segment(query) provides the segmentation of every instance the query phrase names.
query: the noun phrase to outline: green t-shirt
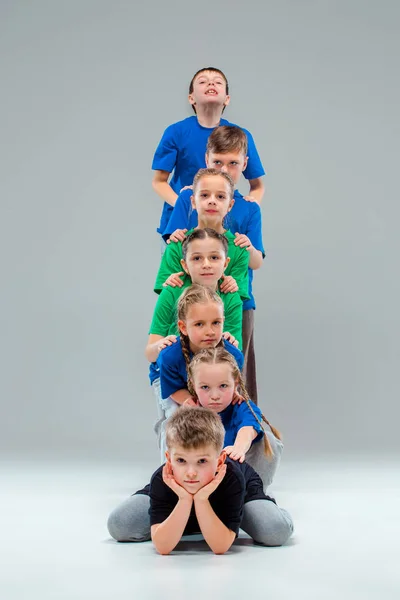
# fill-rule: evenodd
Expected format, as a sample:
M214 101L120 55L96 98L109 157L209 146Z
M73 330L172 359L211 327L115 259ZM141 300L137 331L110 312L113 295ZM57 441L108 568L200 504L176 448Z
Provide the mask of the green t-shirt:
M164 337L172 334L179 335L179 331L177 325L177 303L180 296L185 289L191 285L191 281L188 277L181 288L168 286L162 289L157 301L150 327L149 334L156 334ZM223 331L232 334L238 341L240 350L242 347L242 324L243 304L239 292L230 293L226 294L217 292L220 296L224 305L224 315L225 317Z
M228 241L228 257L231 259L225 271L225 275L230 275L235 279L238 286L238 292L243 300L249 299L248 289L249 289L248 273L249 253L245 248L241 248L234 244L235 236L228 229L224 234ZM171 242L166 248L162 258L154 289L155 293L160 293L163 289L163 284L171 274L182 271L181 259L183 258L182 253L182 242ZM189 236L194 230L194 228L185 234ZM189 286L191 281L187 275L184 280L189 279Z

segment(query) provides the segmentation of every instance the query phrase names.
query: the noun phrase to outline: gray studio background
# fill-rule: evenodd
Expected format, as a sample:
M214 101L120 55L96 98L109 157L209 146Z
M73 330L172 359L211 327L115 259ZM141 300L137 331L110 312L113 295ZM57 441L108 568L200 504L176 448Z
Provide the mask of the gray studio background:
M324 456L335 452L378 455L398 449L399 242L398 146L400 89L398 76L399 38L399 10L397 2L330 1L220 2L189 3L181 1L142 3L115 0L27 1L0 1L1 149L1 446L5 456L156 461L158 454L151 426L156 414L143 351L156 296L151 292L160 256L157 226L162 204L151 188L151 157L166 125L192 114L186 100L188 82L198 68L212 64L225 71L230 81L232 102L225 114L228 119L251 130L266 169L267 191L263 202L264 240L268 257L256 277L256 340L261 404L269 419L284 432L287 458Z

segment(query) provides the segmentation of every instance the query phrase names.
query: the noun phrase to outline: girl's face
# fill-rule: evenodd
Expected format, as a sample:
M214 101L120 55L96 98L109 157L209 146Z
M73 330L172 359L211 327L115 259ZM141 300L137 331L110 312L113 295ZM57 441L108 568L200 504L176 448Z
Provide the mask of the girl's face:
M222 304L214 302L192 304L188 309L185 321L178 321L178 326L184 335L188 336L190 343L190 348L194 354L203 348L215 348L221 339L223 331L224 316Z
M200 284L215 290L219 280L222 276L229 261L225 254L222 244L218 239L210 238L193 240L188 246L186 256L186 260L181 260L182 266L186 273L191 277L192 283Z
M237 383L234 379L231 365L225 363L209 364L199 363L195 371L193 385L200 405L218 413L222 411L231 404L236 388Z
M197 210L199 223L206 223L206 226L218 230L222 227L222 223L224 218L231 209L233 205L234 201L231 195L231 189L228 182L223 176L217 175L204 175L198 182L192 198L192 207Z

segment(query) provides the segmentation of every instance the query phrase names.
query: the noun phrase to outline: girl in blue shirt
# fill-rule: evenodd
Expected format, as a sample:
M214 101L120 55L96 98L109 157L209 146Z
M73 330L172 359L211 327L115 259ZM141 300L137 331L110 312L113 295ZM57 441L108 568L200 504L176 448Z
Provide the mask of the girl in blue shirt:
M270 424L261 411L249 398L242 377L240 370L233 356L222 347L218 347L211 349L205 349L195 354L188 367L188 390L197 403L220 414L226 432L224 444L228 456L232 459L241 462L245 460L258 472L266 489L270 485L279 463L283 447L279 431ZM237 401L238 393L242 397Z
M166 443L165 438L165 422L174 412L182 404L197 405L187 387L187 367L195 354L203 349L219 347L225 348L234 358L241 367L243 366L243 355L237 347L237 342L230 332L224 333L224 304L220 296L217 292L206 286L195 284L185 289L178 301L177 312L179 335L176 342L162 349L157 359L157 364L159 379L156 385L160 387L159 400L160 405L159 420L156 426L161 452L161 461L165 460Z

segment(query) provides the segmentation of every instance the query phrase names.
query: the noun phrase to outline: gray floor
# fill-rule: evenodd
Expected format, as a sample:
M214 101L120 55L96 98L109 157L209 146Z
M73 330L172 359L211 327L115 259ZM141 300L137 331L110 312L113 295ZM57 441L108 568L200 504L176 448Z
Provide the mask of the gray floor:
M173 598L177 600L192 598L232 598L263 597L328 600L341 598L362 599L375 598L396 599L400 597L399 559L400 507L400 473L396 463L380 462L364 463L345 461L341 463L282 464L273 491L279 503L291 512L295 520L296 532L290 544L281 548L255 547L245 535L241 536L226 556L213 556L203 542L181 542L178 550L168 557L157 556L151 544L119 544L109 539L105 524L107 515L115 505L148 479L148 469L124 465L7 462L2 465L1 494L3 511L0 596L2 600L31 599Z

